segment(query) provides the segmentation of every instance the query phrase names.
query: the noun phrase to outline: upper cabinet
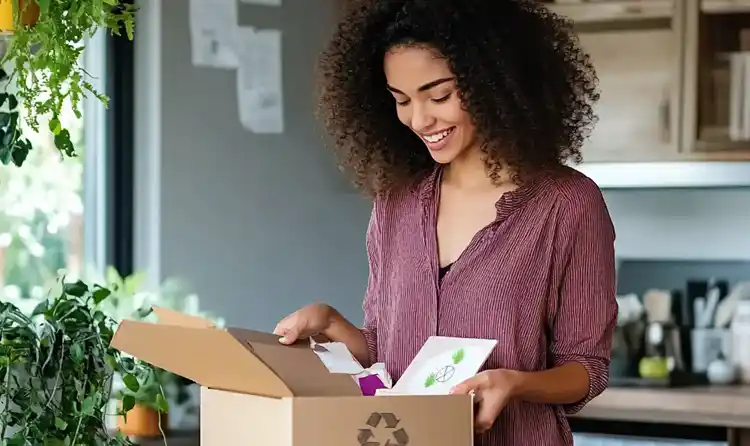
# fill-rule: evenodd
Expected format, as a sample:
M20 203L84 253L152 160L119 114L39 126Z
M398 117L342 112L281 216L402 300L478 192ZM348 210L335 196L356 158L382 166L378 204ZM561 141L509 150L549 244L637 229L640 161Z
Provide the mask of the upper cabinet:
M583 150L584 163L611 162L750 159L750 0L563 0L548 4L550 9L573 20L583 48L591 57L599 78L601 97L596 107L598 122ZM746 82L748 91L744 92L742 87Z
M683 135L685 151L694 159L750 159L750 0L685 0L687 5L685 18L686 24L684 75L684 99L685 105Z

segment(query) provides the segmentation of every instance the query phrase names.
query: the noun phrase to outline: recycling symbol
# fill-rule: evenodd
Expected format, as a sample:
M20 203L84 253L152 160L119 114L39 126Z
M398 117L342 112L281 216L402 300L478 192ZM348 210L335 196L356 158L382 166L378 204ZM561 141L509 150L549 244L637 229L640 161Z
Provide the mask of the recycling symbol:
M361 446L407 446L409 443L409 437L404 428L398 428L400 421L393 413L378 413L376 412L371 414L365 424L369 427L359 429L358 437L358 441ZM388 437L384 444L377 439L373 429L378 429L383 427L388 433Z

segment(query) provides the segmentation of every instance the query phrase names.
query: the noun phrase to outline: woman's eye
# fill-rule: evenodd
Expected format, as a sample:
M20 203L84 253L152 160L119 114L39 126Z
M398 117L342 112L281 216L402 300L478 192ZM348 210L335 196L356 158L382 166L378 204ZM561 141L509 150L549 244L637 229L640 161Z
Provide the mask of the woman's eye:
M450 92L449 94L439 98L432 99L433 102L437 103L441 103L447 101L451 96Z
M398 106L405 106L409 104L410 100L406 99L408 100L399 101L397 100L396 102Z

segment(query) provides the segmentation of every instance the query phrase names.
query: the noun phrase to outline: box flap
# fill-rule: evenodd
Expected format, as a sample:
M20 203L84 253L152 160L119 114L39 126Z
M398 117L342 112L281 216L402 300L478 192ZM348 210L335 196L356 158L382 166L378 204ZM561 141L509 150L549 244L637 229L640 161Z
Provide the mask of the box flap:
M229 327L228 332L243 344L248 345L261 360L281 378L295 396L362 396L361 390L351 375L331 373L311 348L308 341L300 342L290 346L280 344L276 335L250 330Z
M161 368L194 381L205 387L272 397L284 397L293 396L292 391L276 373L246 347L246 343L240 342L224 330L191 326L167 325L133 321L122 321L111 342L112 347Z
M194 328L215 328L215 325L209 320L196 316L183 313L163 307L157 306L152 306L152 310L158 319L158 323L160 324Z

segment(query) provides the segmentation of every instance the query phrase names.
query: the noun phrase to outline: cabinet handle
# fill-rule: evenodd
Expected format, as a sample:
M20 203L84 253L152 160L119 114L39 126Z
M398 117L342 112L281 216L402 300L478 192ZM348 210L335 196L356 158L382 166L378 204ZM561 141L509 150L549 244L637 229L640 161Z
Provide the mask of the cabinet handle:
M659 110L661 122L661 126L662 140L667 144L671 139L671 105L669 97L662 100L660 105Z

